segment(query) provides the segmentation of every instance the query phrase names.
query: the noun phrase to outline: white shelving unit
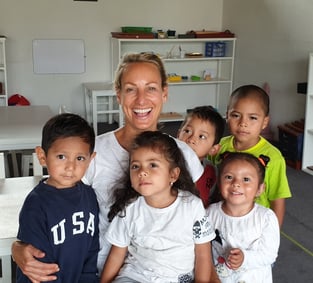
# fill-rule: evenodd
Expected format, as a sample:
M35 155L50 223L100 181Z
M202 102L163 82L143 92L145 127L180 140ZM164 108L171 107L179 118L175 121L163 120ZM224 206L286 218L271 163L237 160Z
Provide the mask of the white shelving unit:
M308 82L306 102L306 111L305 120L304 137L303 152L302 165L302 170L312 175L313 175L313 111L312 112L313 106L313 53L310 53L309 58L308 78ZM312 168L312 169L307 168L309 167Z
M0 106L7 106L8 101L7 84L7 76L6 57L5 44L6 38L4 37L0 37L0 81L1 85L0 90Z
M169 97L167 102L163 108L163 112L170 113L180 113L183 115L179 117L160 118L163 121L179 121L183 119L187 109L202 105L211 105L217 108L222 115L226 115L226 109L229 96L232 90L236 38L219 38L157 39L136 39L112 38L111 43L111 52L112 79L119 63L123 55L130 52L153 52L159 55L163 60L168 74L175 74L188 77L188 79L177 82L169 82ZM206 43L222 42L225 46L225 52L224 56L218 57L206 57ZM204 70L208 70L212 74L210 80L203 80ZM199 53L204 56L198 56L186 57L186 53ZM199 81L192 81L190 76L197 76L202 79Z

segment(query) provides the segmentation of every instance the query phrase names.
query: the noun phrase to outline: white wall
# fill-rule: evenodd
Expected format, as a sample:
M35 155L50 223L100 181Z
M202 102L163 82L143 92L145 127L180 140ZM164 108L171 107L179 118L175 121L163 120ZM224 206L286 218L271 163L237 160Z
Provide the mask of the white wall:
M224 0L223 19L223 24L224 28L229 28L236 34L237 40L237 49L235 67L235 87L245 84L253 83L262 86L264 82L268 82L270 87L271 111L270 109L271 123L271 128L275 131L277 136L277 125L305 117L305 95L301 94L297 94L297 82L306 82L309 52L313 52L313 19L312 15L313 9L313 1L307 0Z
M71 0L0 0L0 34L7 36L8 95L16 93L26 96L33 105L49 104L56 114L60 104L65 105L69 110L80 114L84 114L84 105L82 83L92 81L110 81L110 50L109 40L111 31L120 31L120 26L151 26L155 29L175 29L179 33L184 33L189 30L221 30L223 2L219 0L161 0L157 1L147 0L115 0L111 1L99 0L95 2L79 2ZM39 75L33 73L32 52L32 39L83 39L85 43L86 63L86 72L82 74L69 74Z

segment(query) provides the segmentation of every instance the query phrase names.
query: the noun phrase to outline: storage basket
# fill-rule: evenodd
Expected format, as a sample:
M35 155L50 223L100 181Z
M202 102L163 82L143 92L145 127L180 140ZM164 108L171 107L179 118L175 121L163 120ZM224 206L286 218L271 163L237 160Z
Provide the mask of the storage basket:
M208 57L224 57L225 55L226 46L225 42L206 42L205 47L205 56Z

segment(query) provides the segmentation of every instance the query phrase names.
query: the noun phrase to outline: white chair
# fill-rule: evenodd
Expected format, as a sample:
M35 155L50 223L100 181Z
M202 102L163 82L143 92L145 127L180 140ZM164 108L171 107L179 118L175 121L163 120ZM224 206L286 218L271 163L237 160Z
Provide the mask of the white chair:
M43 174L43 169L39 162L39 161L35 152L31 153L33 154L28 154L22 155L22 176L28 176L30 175L29 172L31 168L33 171L33 176L42 176Z
M2 152L0 152L0 178L4 178L6 177L5 170L5 162L4 153Z
M1 265L2 275L0 278L0 283L6 283L11 282L11 273L12 275L11 268L11 257L8 253L5 248L1 245L0 248L0 253ZM4 153L2 152L0 152L0 178L4 178L3 179L6 177L5 172L5 162Z
M10 248L12 239L4 239L6 240L1 239L0 248L0 258L1 270L2 274L0 278L0 283L7 283L12 282L11 256L11 252L9 246ZM30 166L32 166L34 176L43 176L43 169L39 162L39 161L35 152L30 155L28 154L22 155L22 166L23 176L24 174L28 177ZM5 171L5 162L4 153L0 151L0 178L6 178Z
M12 282L12 278L11 259L11 253L10 249L8 249L7 250L6 245L10 245L12 244L11 242L7 244L4 244L1 240L0 249L0 257L1 261L2 275L0 278L0 283L5 283ZM3 243L3 247L2 245Z
M36 154L35 151L32 155L33 161L33 176L42 176L43 174L43 168L40 164Z

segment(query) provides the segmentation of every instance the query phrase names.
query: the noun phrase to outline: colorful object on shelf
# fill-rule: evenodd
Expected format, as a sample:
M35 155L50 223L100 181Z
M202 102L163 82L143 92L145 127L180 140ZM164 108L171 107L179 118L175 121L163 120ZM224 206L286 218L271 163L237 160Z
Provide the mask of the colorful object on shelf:
M208 57L225 57L226 46L225 42L218 41L220 42L207 42L205 45L205 56Z
M174 30L168 30L167 33L167 37L170 38L175 38L176 31Z
M214 78L216 78L216 70L212 68L213 69L208 69L204 70L203 77L204 80L208 81Z
M198 52L193 52L189 53L185 53L185 57L187 58L202 57L203 57L203 54Z
M171 82L178 82L182 80L182 77L179 75L173 74L169 74L168 77L168 81Z
M162 30L158 30L157 33L157 38L160 39L164 39L165 37L165 32Z
M192 75L191 78L192 81L200 81L201 80L200 76Z
M8 100L8 105L11 106L26 106L30 105L30 103L24 96L17 94L13 94L15 95L10 96Z
M128 26L124 26L122 27L121 28L122 32L125 33L151 33L152 31L152 27L140 27Z
M154 38L154 34L152 32L150 33L131 33L115 32L111 32L112 37L115 38L123 38L128 39L126 38L135 39L141 39L139 38L146 39L152 39Z

